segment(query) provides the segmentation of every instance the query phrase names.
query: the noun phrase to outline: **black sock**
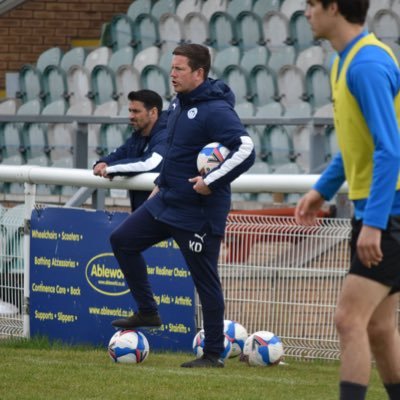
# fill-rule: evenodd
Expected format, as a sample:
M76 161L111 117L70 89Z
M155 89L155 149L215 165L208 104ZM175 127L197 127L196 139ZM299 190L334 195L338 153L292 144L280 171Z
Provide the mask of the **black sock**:
M389 396L390 400L396 400L400 399L400 383L396 383L392 384L384 384L384 386Z
M364 400L366 395L367 387L367 386L356 383L354 383L346 381L341 381L340 384L340 400Z

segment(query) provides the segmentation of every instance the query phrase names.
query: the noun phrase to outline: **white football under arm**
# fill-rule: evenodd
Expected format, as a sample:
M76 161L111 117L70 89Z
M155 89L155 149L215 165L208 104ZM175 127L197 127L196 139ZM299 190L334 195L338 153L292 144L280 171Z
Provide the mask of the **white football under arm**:
M133 163L118 164L111 166L106 167L106 174L130 173L137 173L150 171L157 167L161 162L163 157L159 153L154 152L149 158L144 161L133 162Z
M232 157L223 162L220 168L210 172L204 180L205 184L208 185L224 176L245 160L251 153L254 147L254 144L252 140L249 136L241 136L240 138L242 142L238 150L234 153Z

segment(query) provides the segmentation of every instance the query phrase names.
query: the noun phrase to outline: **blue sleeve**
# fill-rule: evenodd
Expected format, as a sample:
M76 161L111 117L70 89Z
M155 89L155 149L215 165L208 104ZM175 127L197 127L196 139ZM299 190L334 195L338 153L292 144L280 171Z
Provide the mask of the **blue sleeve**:
M384 229L387 224L388 217L393 203L400 166L400 142L398 124L394 107L394 99L399 92L400 86L400 76L398 67L386 51L376 46L367 46L359 51L348 70L347 76L348 86L351 92L356 99L363 114L374 142L373 166L373 173L370 194L367 200L363 218L364 224Z
M341 153L337 153L319 179L313 187L317 191L320 193L323 198L330 201L335 194L339 189L345 181L345 175L342 157Z
M104 162L108 165L110 165L114 164L119 161L127 158L128 152L128 144L130 140L129 138L124 144L117 148L112 152L109 154L105 156L100 158L96 163Z

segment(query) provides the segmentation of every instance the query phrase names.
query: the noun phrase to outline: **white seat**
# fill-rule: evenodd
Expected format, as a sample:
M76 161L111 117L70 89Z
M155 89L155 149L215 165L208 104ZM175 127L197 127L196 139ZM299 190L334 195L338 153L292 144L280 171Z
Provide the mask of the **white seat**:
M286 45L287 41L289 37L289 22L288 18L284 14L279 11L271 11L264 15L262 22L263 22L263 36L268 46L281 46Z
M305 80L303 72L297 67L293 65L285 65L278 71L277 82L278 90L278 94L281 99L281 103L286 107L291 105L300 103L305 94Z
M157 65L160 57L160 50L158 47L154 46L150 46L150 47L144 49L139 52L135 57L133 63L133 67L137 70L140 75L142 71L147 65L152 64Z
M210 20L212 14L219 11L224 12L226 11L228 3L228 0L207 0L202 3L201 10L201 12L205 17L208 20Z
M86 57L84 65L88 72L91 73L91 72L96 65L108 65L110 59L112 54L112 50L106 46L102 46L95 49L90 52Z
M194 43L205 44L209 42L210 38L209 28L208 21L204 15L199 12L192 12L188 13L183 21L184 35L187 41Z
M160 38L163 43L169 43L177 45L177 44L182 42L185 38L184 33L183 22L179 16L175 14L166 13L161 16L159 22L159 28Z
M138 91L141 87L140 79L140 75L138 71L131 65L121 65L116 72L116 91L120 105L121 106L128 103L127 97L130 91Z
M175 14L183 21L187 14L191 12L201 12L202 0L181 0L177 6L176 9Z
M324 49L320 46L313 46L305 49L301 51L298 55L296 59L296 66L302 70L305 75L310 67L314 65L324 65L325 55Z
M280 11L290 20L293 14L298 11L305 11L307 2L305 1L307 0L284 0L281 5L280 7Z

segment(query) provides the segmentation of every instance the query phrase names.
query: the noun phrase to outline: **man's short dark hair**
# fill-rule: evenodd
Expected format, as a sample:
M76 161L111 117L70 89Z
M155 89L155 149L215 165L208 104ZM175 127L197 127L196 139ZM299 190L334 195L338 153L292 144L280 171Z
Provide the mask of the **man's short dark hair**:
M369 0L318 0L323 4L323 8L327 8L329 4L333 3L337 3L339 11L344 17L348 22L362 25L365 23L370 2Z
M206 79L208 75L210 69L211 63L211 58L209 50L207 47L199 44L182 44L175 48L172 55L177 55L184 56L188 58L188 64L192 71L202 68L204 71L204 78Z
M158 111L158 115L160 115L162 111L163 105L163 101L160 95L152 90L146 89L135 91L131 91L127 96L129 101L139 101L143 103L145 108L149 110L156 107Z

